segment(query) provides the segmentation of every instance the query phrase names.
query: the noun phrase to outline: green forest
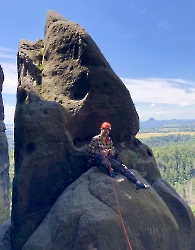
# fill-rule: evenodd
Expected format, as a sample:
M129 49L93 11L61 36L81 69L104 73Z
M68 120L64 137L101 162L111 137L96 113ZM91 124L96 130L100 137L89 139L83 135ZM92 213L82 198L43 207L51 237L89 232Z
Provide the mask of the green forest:
M149 146L152 150L158 166L160 170L162 176L180 195L191 207L195 211L195 136L193 135L175 134L177 135L170 134L165 136L159 136L144 138L139 137L139 140L143 143Z

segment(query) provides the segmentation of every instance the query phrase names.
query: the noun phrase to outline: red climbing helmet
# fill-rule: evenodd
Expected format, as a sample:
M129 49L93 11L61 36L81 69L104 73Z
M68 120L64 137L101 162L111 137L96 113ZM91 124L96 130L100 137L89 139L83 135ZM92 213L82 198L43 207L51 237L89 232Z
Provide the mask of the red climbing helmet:
M102 123L102 124L100 128L101 129L107 129L111 130L111 124L107 122L106 122Z

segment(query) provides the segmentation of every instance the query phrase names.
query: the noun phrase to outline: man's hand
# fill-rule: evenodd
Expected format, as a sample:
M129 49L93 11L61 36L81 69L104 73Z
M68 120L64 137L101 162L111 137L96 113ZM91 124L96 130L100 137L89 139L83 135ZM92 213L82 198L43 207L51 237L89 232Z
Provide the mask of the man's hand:
M110 149L106 149L101 151L104 155L105 156L107 157L109 154L111 150Z
M101 151L104 156L107 157L111 154L112 150L110 149L105 149Z
M113 178L115 178L115 174L114 170L110 167L110 176Z

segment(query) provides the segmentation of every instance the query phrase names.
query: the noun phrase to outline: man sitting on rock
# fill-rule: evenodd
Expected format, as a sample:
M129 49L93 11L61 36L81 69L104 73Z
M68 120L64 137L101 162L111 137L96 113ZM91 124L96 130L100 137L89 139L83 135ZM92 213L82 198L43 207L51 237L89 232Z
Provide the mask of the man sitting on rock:
M106 122L105 122L101 125L100 130L100 134L93 137L91 141L88 146L87 151L92 155L94 160L94 164L98 166L98 167L102 166L106 170L109 172L112 178L115 178L115 174L114 170L118 171L124 175L132 182L136 184L136 188L137 190L142 189L147 189L151 187L139 181L138 181L134 174L123 164L112 158L110 157L114 156L115 149L114 148L112 140L109 136L110 131L111 127L110 123Z

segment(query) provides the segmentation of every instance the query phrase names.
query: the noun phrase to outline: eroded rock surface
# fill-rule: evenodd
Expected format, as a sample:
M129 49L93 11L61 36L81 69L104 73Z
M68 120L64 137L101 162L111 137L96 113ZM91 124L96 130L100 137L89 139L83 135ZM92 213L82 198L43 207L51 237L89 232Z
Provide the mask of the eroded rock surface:
M19 82L17 92L17 103L15 115L15 175L13 183L13 201L11 234L13 249L21 250L26 242L24 249L91 249L96 248L101 250L108 249L126 249L125 240L120 240L123 236L122 230L114 202L110 184L111 179L104 174L91 170L87 173L82 175L87 169L84 164L88 157L85 152L86 146L91 138L99 132L99 126L105 120L112 124L111 136L117 149L117 159L123 162L129 167L137 169L150 184L154 184L161 176L151 150L135 138L139 128L139 118L129 92L119 78L113 71L95 43L86 31L78 24L68 21L53 11L49 11L46 20L44 41L39 40L35 42L21 41L19 45L18 58L18 66ZM152 250L161 249L160 244L166 244L166 250L177 249L182 239L181 226L171 209L171 199L162 199L152 188L148 193L140 192L138 196L132 183L124 181L120 182L117 177L116 184L129 234L132 238L133 245L142 250L151 243L152 236L161 242L154 241ZM187 216L191 218L189 244L185 250L191 250L194 227L193 217ZM113 248L113 240L118 248ZM73 218L69 218L73 209ZM172 230L174 234L173 241L171 234ZM160 233L162 238L164 242L160 241ZM137 224L133 229L133 222ZM66 187L65 193L60 196ZM48 229L50 224L53 229ZM72 188L78 191L73 192ZM85 206L88 201L89 206ZM47 219L43 220L47 214ZM63 202L64 208L61 208ZM82 248L81 244L86 247Z
M11 239L10 235L11 229L10 231L11 225L11 220L9 220L5 222L0 226L0 249L3 250L10 250L12 249L11 244Z
M54 249L57 250L63 249L70 250L84 250L89 249L106 250L110 249L115 250L120 250L129 249L128 241L125 236L115 199L114 190L115 189L125 227L132 249L141 250L171 250L175 249L180 250L194 249L193 244L194 223L192 217L192 213L186 209L179 197L175 195L175 202L180 207L180 211L177 211L176 207L172 206L171 210L154 189L136 191L134 184L128 181L125 177L119 174L114 180L94 168L84 174L66 189L54 205L43 222L27 242L22 250L41 250L45 249L50 250ZM175 213L186 214L188 226L183 228L182 218L175 216ZM138 179L143 179L137 172L134 171ZM167 193L171 194L171 190L166 186ZM161 185L161 191L165 190ZM160 186L157 182L155 185Z
M105 119L113 124L113 139L118 143L129 139L139 131L139 119L128 90L119 78L113 71L97 46L90 36L80 25L68 21L53 11L49 11L46 20L44 41L38 39L35 43L22 40L19 45L18 58L18 67L19 81L17 93L17 104L15 116L15 176L13 184L13 210L12 214L13 236L15 246L20 248L41 222L55 201L66 187L77 178L86 170L79 167L86 159L86 155L82 148L91 138L94 134L99 133L99 126ZM117 128L123 127L122 131Z
M113 138L116 143L128 140L132 134L136 135L139 129L139 119L128 90L118 76L115 74L97 46L90 36L80 25L68 21L53 11L49 11L46 20L44 41L39 40L34 43L27 41L21 41L19 46L18 61L19 75L18 102L25 105L29 102L28 97L29 93L33 92L43 100L54 101L60 104L65 109L66 121L64 125L69 132L71 136L75 146L81 146L95 134L99 132L99 127L102 121L107 120L112 123L113 131ZM124 129L119 131L119 127Z
M9 204L10 206L9 199L9 164L8 147L8 143L7 138L5 133L4 114L4 109L2 95L2 90L4 79L3 69L2 68L0 64L0 210L5 210L9 209Z

